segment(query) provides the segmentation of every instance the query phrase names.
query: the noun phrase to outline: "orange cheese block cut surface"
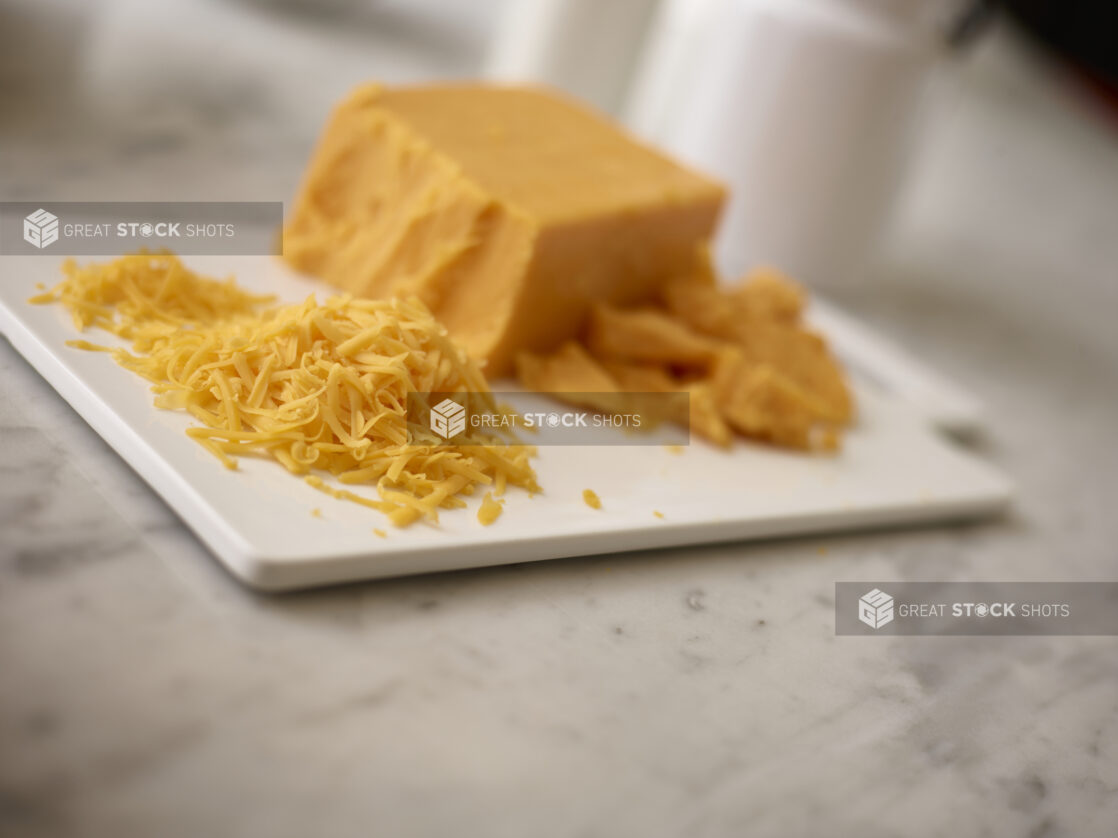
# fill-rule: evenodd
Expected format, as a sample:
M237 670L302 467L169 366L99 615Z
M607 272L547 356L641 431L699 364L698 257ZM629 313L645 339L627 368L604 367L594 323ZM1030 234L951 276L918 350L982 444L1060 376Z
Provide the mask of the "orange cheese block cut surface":
M284 256L293 266L352 293L370 298L416 294L474 358L488 360L488 375L509 373L516 352L551 350L579 332L594 302L628 305L651 299L668 280L694 272L698 253L713 234L725 193L721 186L644 147L602 117L546 89L461 85L415 88L361 87L336 109L315 152L284 235Z

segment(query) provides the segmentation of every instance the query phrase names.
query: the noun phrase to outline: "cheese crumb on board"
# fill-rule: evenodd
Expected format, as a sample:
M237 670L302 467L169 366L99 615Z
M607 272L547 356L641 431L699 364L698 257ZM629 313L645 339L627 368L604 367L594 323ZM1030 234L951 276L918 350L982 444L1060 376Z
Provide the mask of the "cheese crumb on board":
M501 514L503 510L503 501L494 499L491 492L487 492L484 497L477 514L478 521L484 526L488 526L495 522Z
M592 489L585 489L582 494L583 499L587 506L593 509L597 510L601 509L602 505L600 498Z
M471 437L465 445L409 444L406 420L407 396L414 392L467 392L487 397L490 391L480 368L450 338L419 299L356 300L344 295L318 303L313 296L298 304L264 308L273 298L244 292L233 279L217 280L194 274L174 254L132 254L107 263L80 266L68 259L62 282L30 302L64 304L80 331L94 325L131 342L131 350L110 350L117 363L151 381L157 407L188 411L199 423L186 432L231 469L240 456L272 458L322 492L376 509L400 527L421 519L437 522L439 509L463 507L477 485L502 493L509 484L537 492L533 447ZM320 475L332 476L342 483L375 487L376 499L327 485ZM81 342L78 348L98 348Z
M660 519L664 519L665 517L663 513L661 511L657 510L653 510L653 514L656 518Z

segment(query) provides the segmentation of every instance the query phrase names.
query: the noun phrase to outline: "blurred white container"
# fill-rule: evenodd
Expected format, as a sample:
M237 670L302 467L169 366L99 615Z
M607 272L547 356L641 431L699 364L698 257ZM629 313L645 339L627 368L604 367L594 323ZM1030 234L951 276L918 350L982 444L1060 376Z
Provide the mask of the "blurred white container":
M940 23L959 0L668 0L654 27L626 112L627 122L638 133L695 166L722 178L733 190L716 247L718 265L732 277L756 263L775 264L808 283L821 286L847 281L855 274L886 217L912 147L913 131L923 88L941 48Z
M625 100L635 65L643 48L646 34L661 0L508 0L487 62L486 77L497 81L545 83L562 89L610 113L617 113Z

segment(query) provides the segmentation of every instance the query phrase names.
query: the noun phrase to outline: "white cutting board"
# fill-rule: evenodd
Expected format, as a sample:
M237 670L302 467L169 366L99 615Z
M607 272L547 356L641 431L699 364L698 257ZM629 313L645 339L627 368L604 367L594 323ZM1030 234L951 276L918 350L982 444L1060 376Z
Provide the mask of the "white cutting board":
M146 381L117 366L108 355L65 347L77 335L63 307L27 305L38 281L53 286L62 260L45 256L1 258L0 265L0 330L37 370L166 501L239 579L256 589L283 590L361 579L658 547L969 518L992 514L1004 508L1012 495L1009 483L991 467L938 437L911 408L859 387L860 420L837 457L808 456L739 441L728 453L697 441L677 454L660 447L542 447L536 465L543 494L530 498L520 490L509 490L504 515L490 528L477 523L475 497L467 509L440 512L440 524L395 529L377 512L321 494L274 463L245 458L238 471L229 471L183 432L192 421L185 414L154 409ZM296 301L323 287L297 276L272 257L188 257L188 265L209 275L235 275L244 286ZM602 510L589 509L581 498L588 487L602 498ZM84 337L94 342L115 343L108 334L93 330ZM386 539L373 534L373 527L387 531Z

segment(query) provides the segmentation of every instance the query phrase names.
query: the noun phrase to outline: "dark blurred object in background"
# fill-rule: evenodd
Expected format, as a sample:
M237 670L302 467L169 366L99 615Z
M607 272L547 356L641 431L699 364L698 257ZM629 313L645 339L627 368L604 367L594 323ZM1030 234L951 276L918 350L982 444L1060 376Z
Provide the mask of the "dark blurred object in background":
M1011 15L1023 28L1049 48L1076 66L1100 87L1108 91L1112 102L1118 107L1118 2L1114 0L1008 0L1006 5Z

